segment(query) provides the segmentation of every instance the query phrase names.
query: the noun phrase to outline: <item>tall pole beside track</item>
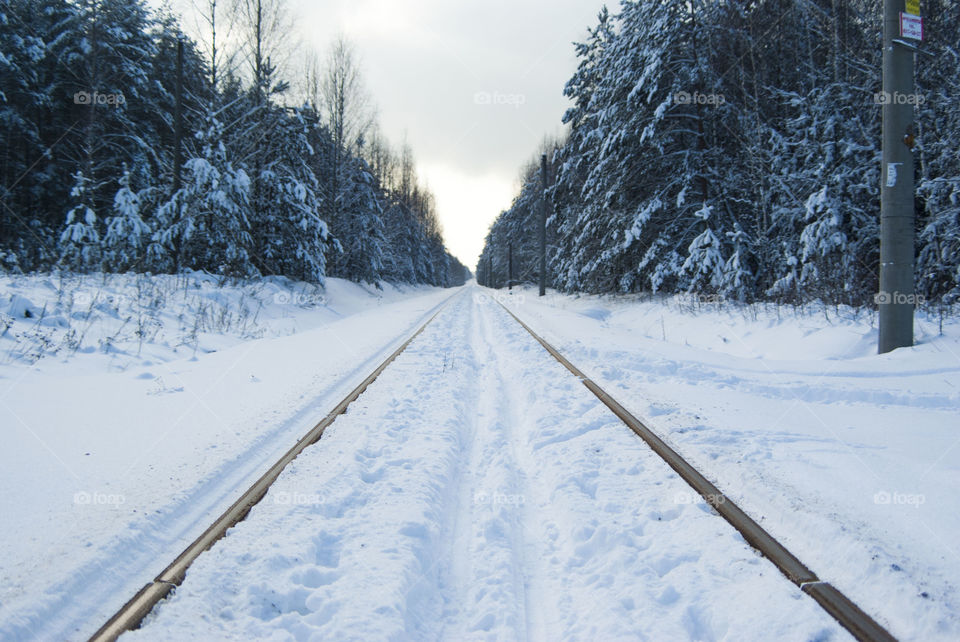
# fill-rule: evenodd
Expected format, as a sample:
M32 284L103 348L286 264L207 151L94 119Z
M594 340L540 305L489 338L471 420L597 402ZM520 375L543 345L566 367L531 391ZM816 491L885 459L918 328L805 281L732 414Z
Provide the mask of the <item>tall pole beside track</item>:
M904 0L883 0L882 92L880 97L882 115L881 229L879 291L876 297L879 313L878 353L885 353L900 347L913 346L913 324L915 303L914 282L914 162L912 150L914 139L914 100L909 100L913 93L913 49L904 39L902 31L903 17L906 8Z
M546 278L546 223L548 206L547 201L547 161L546 154L541 154L541 195L539 229L539 252L540 256L539 277L539 296L545 296Z

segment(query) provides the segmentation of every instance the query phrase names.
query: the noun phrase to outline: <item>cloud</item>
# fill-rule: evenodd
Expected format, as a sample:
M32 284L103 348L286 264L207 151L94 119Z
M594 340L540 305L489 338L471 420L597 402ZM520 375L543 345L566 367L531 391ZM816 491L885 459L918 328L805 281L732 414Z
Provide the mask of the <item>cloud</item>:
M511 202L516 183L509 175L496 173L481 174L467 171L452 165L421 165L420 170L422 176L436 196L437 208L441 213L445 239L451 252L473 271L483 246L484 239L494 217Z

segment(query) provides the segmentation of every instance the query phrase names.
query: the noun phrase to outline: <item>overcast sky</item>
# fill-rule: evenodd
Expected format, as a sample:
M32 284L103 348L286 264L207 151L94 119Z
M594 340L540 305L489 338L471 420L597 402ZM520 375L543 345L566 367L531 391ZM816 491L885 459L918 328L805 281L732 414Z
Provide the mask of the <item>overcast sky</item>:
M535 2L512 0L291 0L289 8L296 25L290 40L314 49L323 57L336 33L344 33L360 54L365 82L377 106L381 129L396 146L406 137L417 159L418 172L435 195L448 249L473 270L487 231L495 216L509 205L518 188L518 176L522 165L532 157L544 136L562 132L561 118L568 104L561 91L577 65L572 42L583 40L603 4L602 0L558 0ZM188 17L184 26L191 33L192 22ZM182 12L185 0L173 5Z

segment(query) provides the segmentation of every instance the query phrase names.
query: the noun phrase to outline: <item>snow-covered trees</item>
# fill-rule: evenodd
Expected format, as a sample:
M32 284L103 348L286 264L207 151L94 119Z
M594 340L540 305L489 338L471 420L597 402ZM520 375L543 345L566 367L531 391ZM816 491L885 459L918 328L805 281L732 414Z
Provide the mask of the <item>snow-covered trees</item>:
M382 207L375 181L363 159L350 158L337 165L340 178L337 182L340 188L336 198L335 216L332 221L335 237L341 240L332 257L331 274L374 283L383 272L384 236L384 225L381 217Z
M603 10L585 42L575 46L580 64L564 90L573 103L563 119L569 128L565 142L552 154L549 205L554 213L548 279L561 290L599 292L664 291L719 295L735 299L820 300L858 305L873 303L878 267L880 105L873 98L879 87L879 0L811 3L799 0L764 0L747 4L698 0L623 0L616 16ZM955 141L960 134L960 108L954 98L960 86L956 48L948 34L957 33L959 19L940 2L929 8L937 23L925 47L936 55L918 61L918 92L927 99L919 108L918 283L928 299L960 295L960 173ZM538 181L526 181L512 207L494 222L476 272L481 282L505 286L511 247L516 278L526 270L526 241L536 237L528 213L540 197Z
M394 154L382 154L375 169L361 135L369 119L348 90L342 102L287 106L289 84L276 69L285 38L282 1L205 2L198 8L209 30L201 47L185 36L169 10L152 11L145 0L8 0L0 5L0 269L29 271L54 268L105 271L173 271L195 269L228 275L276 274L318 282L330 274L359 281L391 280L445 285L464 282L464 267L446 253L428 194L413 181L412 166L406 168L407 182L396 180L402 165ZM351 58L340 76L358 84L359 69ZM217 31L232 22L234 39ZM381 153L389 149L382 137L376 144ZM341 40L337 46L349 54L349 46Z
M103 240L104 263L115 266L118 271L135 269L140 258L144 256L144 248L151 235L151 229L142 219L141 214L146 194L134 192L130 186L130 174L126 172L120 181L120 188L115 197L112 214L106 220L106 231Z
M948 0L932 0L925 5L925 14L930 16L929 30L930 34L944 34L943 38L933 38L927 45L933 56L922 58L918 67L917 90L925 99L918 112L920 148L917 156L920 175L917 186L918 202L917 215L920 226L918 245L917 276L918 291L931 301L939 299L947 303L960 301L960 144L960 98L960 50L957 46L956 34L960 32L960 15ZM938 64L929 64L934 58Z
M185 175L182 188L157 210L157 229L153 254L155 258L168 257L172 265L164 266L175 271L182 269L204 269L220 274L239 276L250 276L256 272L249 253L252 243L250 224L250 178L244 170L235 166L222 139L223 128L216 118L210 117L207 128L197 134L201 144L201 154L184 163Z

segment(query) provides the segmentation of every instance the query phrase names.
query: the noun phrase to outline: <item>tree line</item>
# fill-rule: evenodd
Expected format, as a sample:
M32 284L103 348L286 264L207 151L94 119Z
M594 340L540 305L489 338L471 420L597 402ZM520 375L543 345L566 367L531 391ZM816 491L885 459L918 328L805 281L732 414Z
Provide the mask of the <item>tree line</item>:
M325 61L315 58L298 73L296 92L290 83L288 37L291 23L283 0L205 0L195 8L205 35L191 40L168 9L151 10L143 0L2 0L0 10L0 270L24 272L58 269L86 272L176 272L189 269L230 276L280 275L320 283L327 275L374 283L382 280L447 286L462 283L470 272L446 250L432 195L420 185L409 145L393 148L378 130L352 46L341 38L332 44Z
M960 15L948 0L924 0L925 39L916 60L915 95L886 97L881 91L881 0L656 0L623 1L616 15L604 9L584 42L575 45L580 64L563 91L573 104L565 114L566 136L541 146L550 161L545 193L535 160L523 172L520 194L492 225L476 270L479 282L496 287L538 279L537 225L543 193L547 202L548 283L562 291L695 293L743 301L821 302L872 305L878 283L881 103L888 99L916 104L916 290L927 300L954 303L960 295L960 123Z

